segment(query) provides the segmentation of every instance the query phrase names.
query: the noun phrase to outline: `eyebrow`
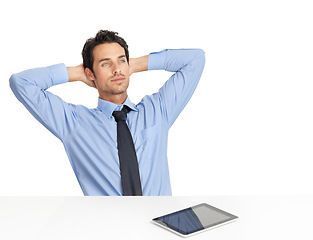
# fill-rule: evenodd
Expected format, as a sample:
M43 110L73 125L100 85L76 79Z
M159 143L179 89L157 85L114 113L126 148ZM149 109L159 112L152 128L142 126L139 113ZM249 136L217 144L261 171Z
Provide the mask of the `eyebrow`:
M112 59L110 58L102 58L104 59L100 59L99 62L99 63L104 61L108 61ZM126 57L125 55L120 55L118 58L118 59Z

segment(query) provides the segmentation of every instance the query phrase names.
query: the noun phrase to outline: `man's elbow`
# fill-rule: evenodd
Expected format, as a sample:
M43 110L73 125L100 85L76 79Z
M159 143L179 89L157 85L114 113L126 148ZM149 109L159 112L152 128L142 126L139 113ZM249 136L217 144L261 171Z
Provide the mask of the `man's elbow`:
M9 84L11 89L16 96L20 94L17 94L24 88L25 82L25 81L22 76L18 73L14 74L12 74L9 80Z
M195 48L194 53L193 61L196 67L203 69L205 64L205 54L204 50L200 49L196 49Z
M18 74L12 74L9 80L9 83L10 87L12 90L15 89L18 84L19 80L20 82L20 76L19 78Z
M205 62L205 53L203 49L198 49L197 54L197 58L204 66Z

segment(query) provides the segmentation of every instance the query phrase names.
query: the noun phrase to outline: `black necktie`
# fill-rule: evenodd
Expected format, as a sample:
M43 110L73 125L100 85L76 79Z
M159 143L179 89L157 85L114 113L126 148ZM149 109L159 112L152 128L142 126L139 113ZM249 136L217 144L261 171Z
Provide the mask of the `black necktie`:
M120 169L122 182L123 194L125 196L142 196L142 191L140 178L137 158L134 145L131 134L128 127L126 123L126 115L130 109L124 105L122 111L114 111L112 115L115 119L117 123L117 140Z

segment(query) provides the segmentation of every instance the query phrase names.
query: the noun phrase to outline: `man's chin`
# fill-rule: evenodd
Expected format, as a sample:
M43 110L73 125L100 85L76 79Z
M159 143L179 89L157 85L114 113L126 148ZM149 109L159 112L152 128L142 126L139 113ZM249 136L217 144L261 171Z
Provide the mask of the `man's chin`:
M119 86L115 87L117 88L112 89L111 93L114 95L118 95L123 94L127 91L128 85L126 86L121 85Z
M120 88L110 89L112 90L107 92L110 93L112 95L120 95L126 93L127 89L126 87L118 87Z
M122 91L116 91L110 93L113 95L121 95L127 92L126 91L126 90Z

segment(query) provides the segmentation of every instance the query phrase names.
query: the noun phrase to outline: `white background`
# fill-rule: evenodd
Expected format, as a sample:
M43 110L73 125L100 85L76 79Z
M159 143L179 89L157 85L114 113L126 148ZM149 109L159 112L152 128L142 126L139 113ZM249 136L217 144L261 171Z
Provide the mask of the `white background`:
M81 191L61 142L35 120L14 96L9 87L9 78L13 73L36 67L41 67L63 62L68 66L81 64L81 50L86 39L95 35L99 29L116 30L128 43L131 57L137 57L167 48L202 48L206 53L206 66L195 94L170 131L168 155L173 195L250 194L312 194L313 127L312 96L313 84L313 6L311 1L296 0L290 1L264 0L260 1L224 1L187 1L183 0L167 1L81 1L22 1L10 0L0 5L1 42L0 100L1 108L0 195L82 195ZM161 71L152 71L132 75L129 96L135 104L145 95L157 91L171 74ZM69 83L48 89L68 102L85 105L91 108L97 107L98 92L82 83Z

